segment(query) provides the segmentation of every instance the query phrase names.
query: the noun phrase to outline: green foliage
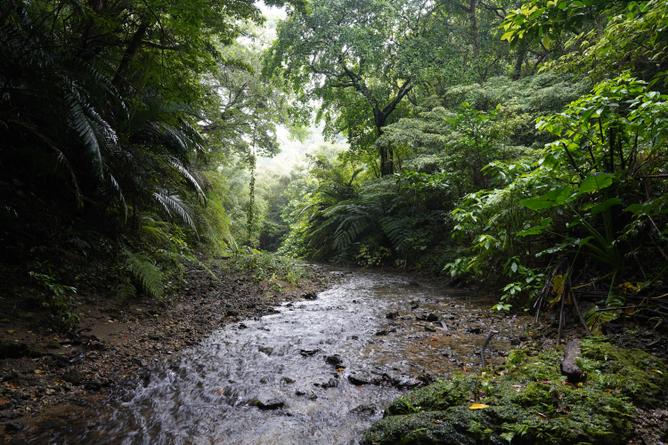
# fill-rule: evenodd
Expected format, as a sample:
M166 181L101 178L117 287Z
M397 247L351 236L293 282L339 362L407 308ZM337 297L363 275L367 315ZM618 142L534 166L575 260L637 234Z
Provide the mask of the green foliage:
M57 281L55 277L49 274L30 271L29 275L46 293L46 297L42 302L42 307L49 311L56 325L65 330L70 331L75 329L79 321L79 316L73 307L74 303L74 297L77 293L77 288L72 286L65 285Z
M291 285L297 285L305 276L307 272L303 264L297 260L287 257L255 250L251 250L246 252L242 251L237 252L232 258L233 264L235 268L252 274L258 282L277 283L280 288L280 282L285 282Z
M124 251L125 261L125 266L128 271L133 277L144 292L153 298L162 299L164 292L164 278L163 274L153 261L146 255L135 253L126 250Z
M657 358L642 351L618 348L596 337L582 342L582 360L578 363L587 374L587 381L580 385L568 384L559 371L561 355L556 349L533 356L522 350L512 351L504 368L497 373L476 375L456 374L448 379L411 392L395 400L385 412L385 416L366 433L364 443L371 444L400 443L457 443L486 444L510 442L520 444L540 442L550 444L590 443L594 444L625 443L632 433L630 420L635 414L635 406L651 406L666 397L666 385L668 378L665 365Z
M165 298L165 283L177 283L187 264L197 262L195 250L220 255L236 247L236 241L247 238L238 228L244 225L248 194L244 181L251 157L277 153L276 126L286 115L286 98L261 76L260 50L254 43L243 46L235 40L250 27L264 20L253 1L91 2L11 0L0 5L0 119L0 166L5 173L0 181L0 240L8 251L2 262L21 264L46 264L59 275L81 278L98 262L106 264L109 274L127 274L113 277L118 297L133 297L138 289L150 297ZM55 296L64 303L49 302L55 313L66 312L65 296ZM276 6L290 2L270 1Z

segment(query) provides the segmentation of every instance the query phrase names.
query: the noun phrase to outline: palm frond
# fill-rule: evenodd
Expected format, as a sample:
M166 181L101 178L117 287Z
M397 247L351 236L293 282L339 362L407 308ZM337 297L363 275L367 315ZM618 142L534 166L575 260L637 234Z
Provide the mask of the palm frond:
M181 161L174 157L170 157L169 161L172 166L186 179L192 184L195 189L200 200L205 203L206 201L206 197L202 187L197 179L181 162Z
M124 220L127 221L128 209L126 201L120 185L116 178L115 178L113 174L109 174L110 183L113 189L117 194L118 198L122 205L124 210Z
M178 194L170 194L164 190L160 190L153 193L153 196L171 218L173 213L179 216L185 224L192 228L196 233L197 231L190 210Z
M102 150L93 124L86 112L81 95L72 81L65 95L69 108L68 125L75 131L90 154L95 165L98 171L98 175L101 179L104 173Z

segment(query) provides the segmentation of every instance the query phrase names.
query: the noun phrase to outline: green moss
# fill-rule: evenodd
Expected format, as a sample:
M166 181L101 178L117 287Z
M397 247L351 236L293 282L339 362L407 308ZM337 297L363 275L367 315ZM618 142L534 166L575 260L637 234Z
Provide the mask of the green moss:
M583 340L581 365L589 377L584 384L575 386L568 383L558 370L563 352L557 349L532 356L526 351L518 350L510 354L506 366L493 376L456 374L450 379L411 392L397 399L386 411L385 418L375 424L366 434L364 443L376 445L387 444L508 444L527 444L539 442L543 444L624 444L632 432L631 420L636 411L634 405L656 404L665 399L668 386L666 367L660 360L642 351L621 349L598 338ZM487 404L487 408L476 410L469 409L472 402Z
M386 413L390 415L408 414L423 411L439 411L444 410L452 406L461 404L465 402L474 388L477 384L475 378L463 375L457 377L459 378L443 381L439 381L431 385L418 389L398 398L387 408Z

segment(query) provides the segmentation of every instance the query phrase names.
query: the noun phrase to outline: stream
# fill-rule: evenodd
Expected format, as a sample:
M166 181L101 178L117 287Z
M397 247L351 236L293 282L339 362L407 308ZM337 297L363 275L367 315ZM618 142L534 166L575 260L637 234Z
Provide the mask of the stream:
M149 369L141 381L120 391L116 397L61 429L41 432L31 443L110 444L356 444L370 424L381 417L383 410L392 399L408 389L445 376L454 369L471 369L480 365L480 347L492 327L499 331L487 353L489 362L502 360L518 324L512 317L497 317L489 312L489 301L430 283L416 283L401 275L355 272L345 274L339 282L310 301L282 304L273 314L229 325L213 334L203 342L182 352L168 363Z

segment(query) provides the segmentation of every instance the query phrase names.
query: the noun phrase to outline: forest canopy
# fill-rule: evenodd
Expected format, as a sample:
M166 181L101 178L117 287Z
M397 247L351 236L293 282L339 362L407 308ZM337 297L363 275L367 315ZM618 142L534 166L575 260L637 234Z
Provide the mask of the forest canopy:
M14 276L47 288L75 281L80 268L97 268L91 257L105 257L104 268L126 277L115 288L119 294L162 296L169 276L204 255L225 255L245 249L268 248L286 255L373 267L386 266L426 271L450 277L453 283L481 283L500 292L498 308L554 306L579 294L597 304L587 315L593 324L643 302L647 295L664 292L668 249L666 57L668 9L664 1L468 0L357 0L266 2L286 12L271 43L258 38L265 17L251 0L146 1L7 1L0 5L0 196L0 240L6 248L2 266ZM286 177L257 170L257 158L279 152L278 129L286 127L303 136L312 119L324 126L325 136L349 144L343 153L323 149Z

